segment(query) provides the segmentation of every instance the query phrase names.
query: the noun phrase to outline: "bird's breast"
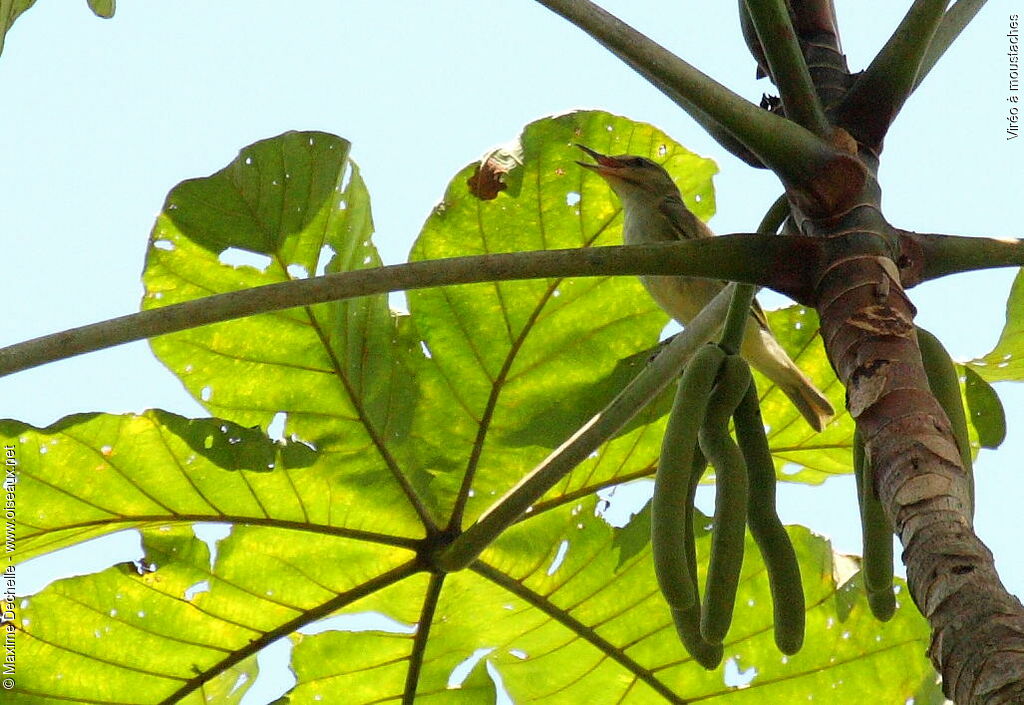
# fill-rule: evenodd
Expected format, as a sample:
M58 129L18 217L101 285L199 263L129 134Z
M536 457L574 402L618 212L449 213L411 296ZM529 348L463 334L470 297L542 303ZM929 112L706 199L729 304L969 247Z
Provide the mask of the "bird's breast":
M663 310L684 325L690 322L723 287L719 281L673 276L640 276L641 281L647 290Z

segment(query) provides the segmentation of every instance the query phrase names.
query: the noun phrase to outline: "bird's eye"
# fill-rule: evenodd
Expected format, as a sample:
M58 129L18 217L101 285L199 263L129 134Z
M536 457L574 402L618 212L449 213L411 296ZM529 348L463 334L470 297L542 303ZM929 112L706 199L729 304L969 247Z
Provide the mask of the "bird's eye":
M631 160L630 166L637 167L648 167L650 163L647 159L640 157L636 157Z

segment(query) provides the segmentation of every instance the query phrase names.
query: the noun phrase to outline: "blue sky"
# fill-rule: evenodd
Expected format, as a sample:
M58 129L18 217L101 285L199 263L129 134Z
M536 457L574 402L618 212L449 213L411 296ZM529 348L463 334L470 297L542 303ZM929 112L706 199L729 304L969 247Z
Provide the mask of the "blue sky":
M530 0L455 0L376 2L350 0L121 2L114 20L100 21L80 2L39 1L10 30L0 64L3 106L0 118L0 238L5 258L0 293L8 304L0 321L0 346L138 310L142 262L149 230L168 190L179 181L220 169L246 144L293 129L326 130L349 139L373 198L376 243L387 262L402 262L422 222L454 172L538 117L577 108L599 108L656 124L691 149L718 161L716 232L750 231L780 191L773 175L748 169L724 152L673 104L567 23ZM911 231L1019 237L1022 141L1005 141L1008 15L1015 9L1007 0L993 0L913 96L887 139L881 178L889 221ZM157 407L188 415L206 415L141 342L39 368L0 380L0 415L43 425L78 411L128 412ZM687 0L609 0L602 4L755 103L770 84L754 80L753 65L738 37L734 4ZM999 452L983 452L978 465L978 530L995 553L1004 580L1019 595L1024 594L1024 554L1017 539L1022 480L1024 396L1016 384L998 386L1007 408L1011 437ZM1006 270L957 277L912 290L921 324L936 333L960 360L987 353L1002 327L1004 300L1014 272ZM789 487L782 494L783 520L802 523L834 538L838 549L856 553L860 542L851 481L840 478L818 488ZM862 68L899 20L903 2L837 0L846 51L852 68Z

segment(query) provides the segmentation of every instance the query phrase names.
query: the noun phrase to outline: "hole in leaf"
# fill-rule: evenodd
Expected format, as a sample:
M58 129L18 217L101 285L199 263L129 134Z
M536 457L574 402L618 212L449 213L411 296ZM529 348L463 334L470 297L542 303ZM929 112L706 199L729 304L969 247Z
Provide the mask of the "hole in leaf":
M209 561L210 569L213 570L216 561L218 549L218 543L231 535L231 524L209 523L204 522L192 524L192 529L196 539L206 544L209 555Z
M382 613L376 612L364 612L360 613L343 614L316 621L298 630L303 634L311 635L329 631L356 632L374 631L395 634L411 635L416 633L416 625L402 623Z
M270 257L264 254L251 252L240 248L228 247L218 255L218 261L222 264L235 267L249 266L261 271L265 271L272 261Z
M143 559L141 535L137 530L126 530L99 537L28 560L18 565L18 593L28 595L37 593L53 582L66 578L97 573L119 563L129 563Z
M284 436L285 426L287 418L287 413L280 411L276 413L267 427L267 435L268 437L278 441L284 441Z
M476 650L453 669L450 674L447 684L448 689L456 689L460 688L472 671L480 661L494 650L492 646L487 648L480 648Z
M204 592L209 592L210 588L209 582L204 580L196 583L190 586L184 591L183 596L186 601L192 601L195 597L197 595Z
M614 527L619 528L626 526L634 515L642 510L653 494L654 481L647 479L642 479L598 491L599 498L605 501L606 505L597 513L605 522Z
M290 666L291 661L292 641L286 637L273 642L258 652L257 657L258 672L247 694L240 702L244 703L255 702L274 702L294 687L297 681L295 675ZM247 697L258 693L258 700Z
M321 249L317 260L317 264L315 270L315 276L321 276L325 274L328 266L336 253L334 249L328 244L324 244Z
M555 556L547 570L546 573L549 576L553 575L561 566L568 551L569 545L569 541L563 539L560 543Z
M232 695L240 688L249 680L248 674L244 673L240 673L234 684L232 686L229 692L229 696Z
M354 170L351 163L347 162L344 168L344 172L340 187L343 192L347 190L350 182L353 175Z
M749 685L758 674L757 669L753 667L741 671L735 658L733 657L725 661L723 672L723 678L725 685L732 687L744 687Z

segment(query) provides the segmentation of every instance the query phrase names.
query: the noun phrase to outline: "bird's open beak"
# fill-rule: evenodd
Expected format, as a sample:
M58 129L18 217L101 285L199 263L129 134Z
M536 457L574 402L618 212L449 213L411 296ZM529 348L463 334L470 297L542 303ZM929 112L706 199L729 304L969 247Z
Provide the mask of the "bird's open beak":
M625 168L625 164L616 158L604 155L584 145L576 143L576 146L595 160L595 164L579 161L576 162L581 166L591 170L603 176L614 175L617 170Z

